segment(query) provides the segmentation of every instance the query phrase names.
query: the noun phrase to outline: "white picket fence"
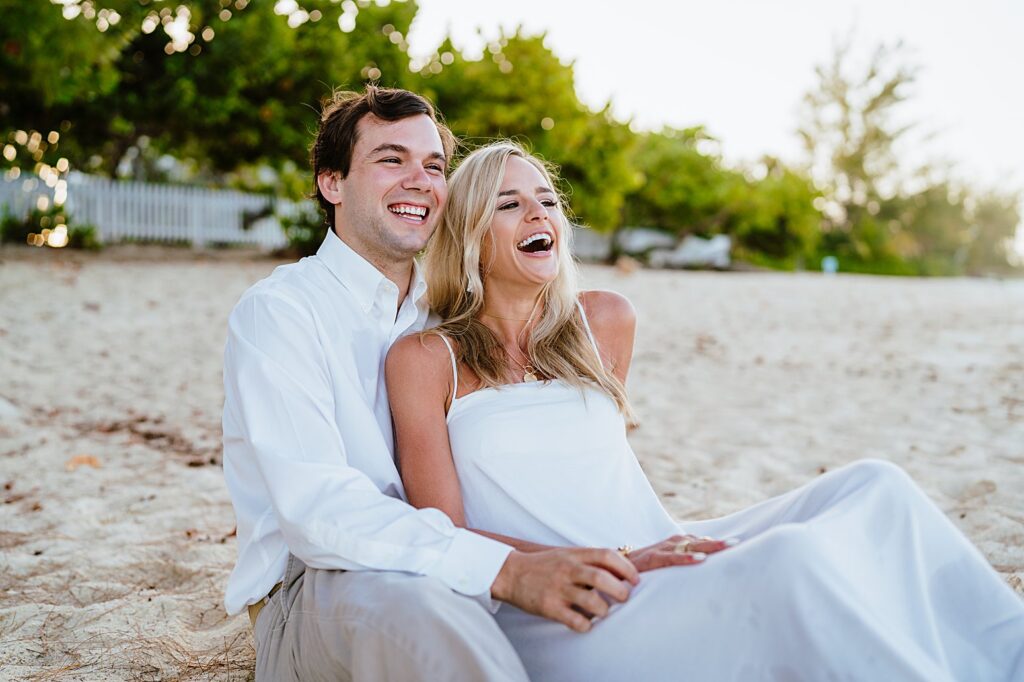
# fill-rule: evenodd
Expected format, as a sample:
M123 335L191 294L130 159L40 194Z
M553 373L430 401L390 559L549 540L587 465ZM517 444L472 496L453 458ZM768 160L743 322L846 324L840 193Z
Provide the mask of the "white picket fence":
M99 239L105 243L127 240L138 240L189 243L196 247L220 244L247 244L270 250L283 246L287 241L276 215L293 215L302 210L314 210L311 204L228 190L214 190L195 187L109 180L72 171L67 178L68 188L65 206L72 225L90 224L97 228ZM25 216L44 197L52 203L54 190L32 174L15 180L0 180L0 211ZM251 218L271 209L270 215L255 219Z

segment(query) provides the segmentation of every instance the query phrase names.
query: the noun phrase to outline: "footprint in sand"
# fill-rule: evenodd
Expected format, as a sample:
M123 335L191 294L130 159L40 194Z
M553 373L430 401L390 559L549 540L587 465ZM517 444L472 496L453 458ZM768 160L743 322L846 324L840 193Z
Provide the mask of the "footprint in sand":
M968 486L960 496L960 501L966 502L994 493L997 489L996 483L990 480L980 480Z

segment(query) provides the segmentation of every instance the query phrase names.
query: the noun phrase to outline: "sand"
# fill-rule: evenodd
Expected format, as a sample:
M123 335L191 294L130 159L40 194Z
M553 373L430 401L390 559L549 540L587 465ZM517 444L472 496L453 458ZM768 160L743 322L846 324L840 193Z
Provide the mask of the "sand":
M219 466L222 349L227 315L241 292L279 263L242 252L196 254L187 250L123 247L92 256L9 248L0 254L0 679L251 679L254 654L246 616L228 618L221 607L222 591L235 555L234 518ZM823 472L864 456L890 459L905 468L1020 594L1024 590L1024 282L906 279L760 273L624 272L590 265L583 272L588 287L615 289L630 297L638 309L639 331L629 389L643 424L631 437L637 455L669 509L680 519L719 516L798 486Z

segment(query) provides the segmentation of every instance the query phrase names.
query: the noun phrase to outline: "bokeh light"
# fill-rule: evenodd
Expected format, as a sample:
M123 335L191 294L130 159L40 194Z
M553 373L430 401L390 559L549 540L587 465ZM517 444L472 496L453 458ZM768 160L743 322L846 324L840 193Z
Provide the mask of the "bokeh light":
M46 245L53 248L62 248L68 245L69 239L67 226L64 224L58 224L46 237Z
M195 35L190 30L191 11L188 7L183 5L177 7L172 19L170 14L164 16L162 20L164 30L170 39L170 45L174 52L185 52L195 39Z

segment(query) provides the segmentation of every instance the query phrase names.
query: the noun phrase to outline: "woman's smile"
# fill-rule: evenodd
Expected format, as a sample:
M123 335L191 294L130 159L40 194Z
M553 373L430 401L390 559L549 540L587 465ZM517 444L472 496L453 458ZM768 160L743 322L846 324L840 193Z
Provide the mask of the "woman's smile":
M515 247L522 253L536 257L546 257L552 255L554 243L554 236L552 231L545 230L534 233L519 242Z

